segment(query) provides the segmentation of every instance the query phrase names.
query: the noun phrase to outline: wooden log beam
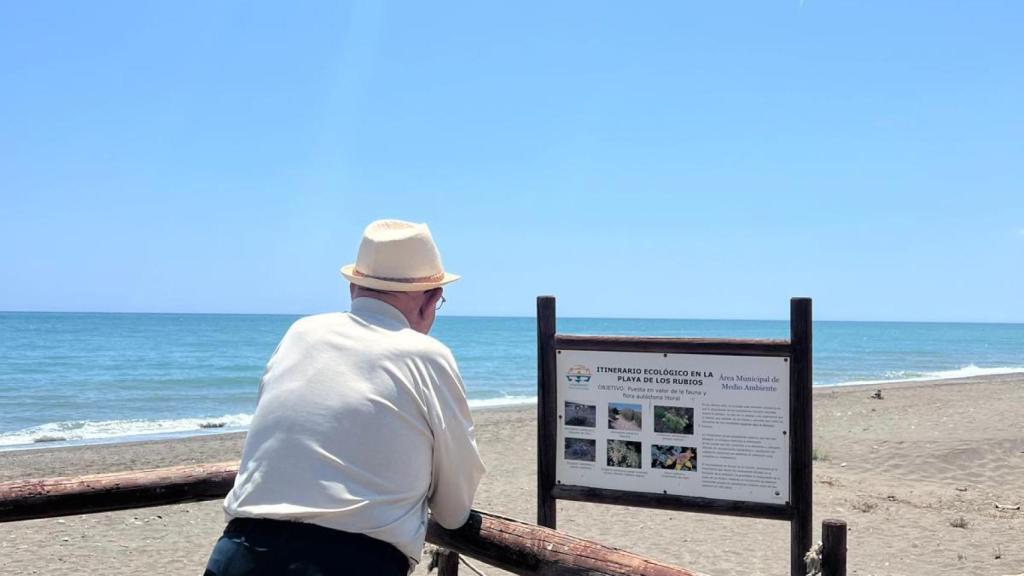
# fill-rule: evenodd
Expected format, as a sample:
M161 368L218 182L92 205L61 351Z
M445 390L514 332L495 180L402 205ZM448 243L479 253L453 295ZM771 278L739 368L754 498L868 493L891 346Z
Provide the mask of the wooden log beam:
M567 575L590 576L604 575L625 576L700 576L700 573L654 561L634 554L569 535L555 530L484 512L473 511L468 521L458 529L448 530L433 522L428 525L427 540L432 543L481 560L500 568L522 575Z
M555 334L554 339L554 348L561 350L598 350L605 351L708 354L714 354L748 356L789 356L792 352L791 342L787 340L773 339L720 339L618 336Z
M232 487L238 463L229 462L150 470L0 483L0 522L5 522L165 505L223 498ZM699 573L653 561L636 555L549 529L474 510L466 524L455 530L446 530L431 520L428 527L427 541L516 573L530 575L693 576Z
M158 469L0 483L0 522L4 522L146 507L223 498L232 487L238 466L237 461L213 464L189 465Z

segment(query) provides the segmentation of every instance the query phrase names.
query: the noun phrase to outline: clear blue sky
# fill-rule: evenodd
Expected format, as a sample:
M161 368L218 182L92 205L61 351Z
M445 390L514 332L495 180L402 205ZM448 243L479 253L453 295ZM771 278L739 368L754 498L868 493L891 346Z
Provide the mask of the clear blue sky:
M783 318L791 295L814 296L818 319L1024 321L1024 3L980 1L587 2L300 2L6 2L0 15L0 310L312 313L347 308L347 293L337 268L353 260L361 229L374 218L393 217L429 222L449 269L466 277L448 290L450 315L532 315L536 294L556 294L561 315L708 318Z

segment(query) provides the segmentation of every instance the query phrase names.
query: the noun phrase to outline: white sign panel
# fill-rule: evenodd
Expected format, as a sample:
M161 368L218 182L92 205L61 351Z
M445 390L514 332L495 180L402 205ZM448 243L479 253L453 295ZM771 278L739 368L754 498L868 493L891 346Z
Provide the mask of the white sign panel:
M789 364L787 358L561 350L557 353L558 427L557 483L638 492L670 494L753 502L784 504L789 501Z

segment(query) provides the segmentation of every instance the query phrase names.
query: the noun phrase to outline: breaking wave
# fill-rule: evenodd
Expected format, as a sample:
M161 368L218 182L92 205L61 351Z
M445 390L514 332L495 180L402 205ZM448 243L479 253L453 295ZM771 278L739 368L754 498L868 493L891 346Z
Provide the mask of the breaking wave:
M484 408L521 405L537 403L537 396L522 396L510 395L502 397L485 399L469 399L468 403L471 408Z
M186 436L225 432L243 431L247 429L252 419L252 414L235 414L216 417L189 418L154 420L138 419L99 421L79 421L55 422L0 434L0 448L60 446L60 445L148 439L165 436ZM484 408L530 404L536 402L536 396L512 396L484 399L469 399L470 408Z
M0 447L55 445L59 443L76 443L86 441L97 441L136 438L157 435L185 435L243 430L248 426L252 418L251 414L236 414L216 417L190 418L155 420L136 419L101 421L76 421L48 423L20 430L0 434Z
M927 372L899 371L891 371L886 373L886 378L874 380L861 380L844 382L838 385L881 384L899 382L908 382L955 379L1024 373L1024 367L981 367L972 364L957 369Z

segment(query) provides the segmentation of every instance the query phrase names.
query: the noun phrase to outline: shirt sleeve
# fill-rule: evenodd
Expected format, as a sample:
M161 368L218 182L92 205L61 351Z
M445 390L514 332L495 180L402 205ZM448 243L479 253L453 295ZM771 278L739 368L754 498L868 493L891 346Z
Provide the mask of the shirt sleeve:
M435 368L435 394L436 402L431 419L433 435L432 486L429 503L433 518L445 528L453 529L463 525L468 518L479 482L485 471L475 440L474 425L465 394L463 382L453 358L449 356Z

